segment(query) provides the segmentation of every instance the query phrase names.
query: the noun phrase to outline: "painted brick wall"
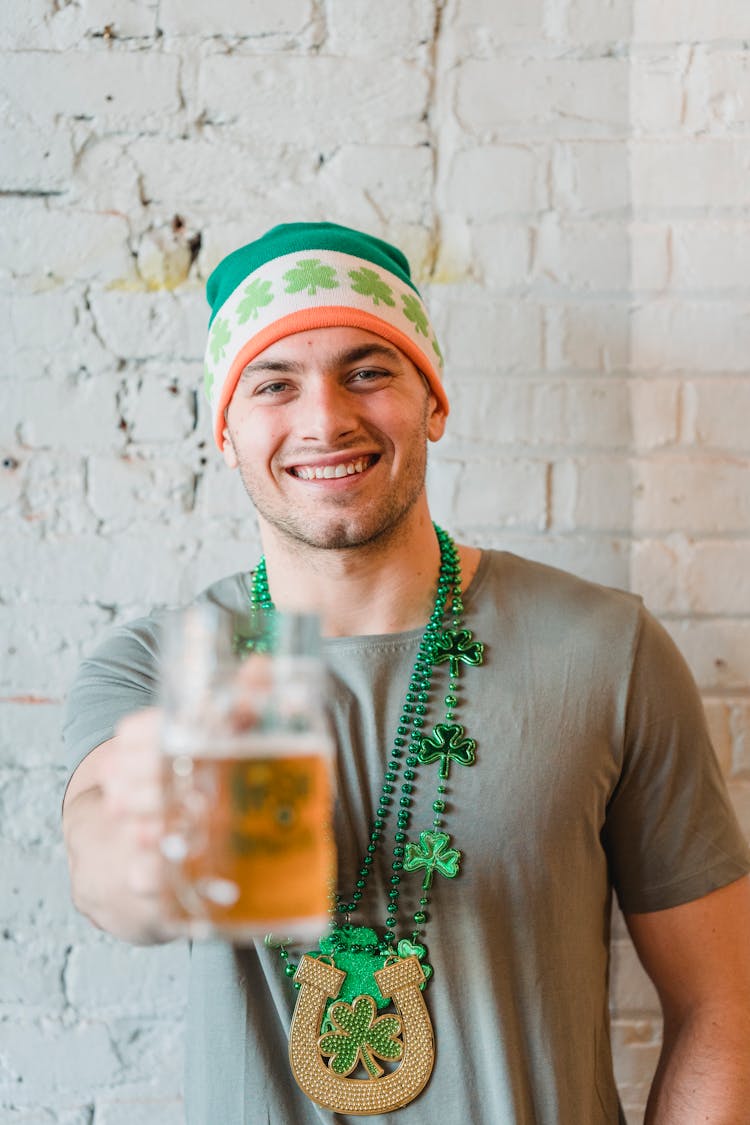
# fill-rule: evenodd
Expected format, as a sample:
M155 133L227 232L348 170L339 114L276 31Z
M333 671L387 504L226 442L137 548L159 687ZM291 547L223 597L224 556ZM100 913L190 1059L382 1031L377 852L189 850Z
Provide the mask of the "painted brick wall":
M279 220L331 218L367 228L405 247L442 335L454 408L448 434L433 456L429 482L436 517L469 541L502 546L644 594L685 652L703 690L716 746L744 825L750 832L750 193L750 17L745 0L712 5L692 0L382 0L377 6L358 0L8 0L0 30L0 502L4 523L0 563L0 835L5 880L0 905L0 1120L25 1125L179 1125L184 949L134 950L99 935L71 912L59 834L59 803L65 775L59 744L60 705L78 660L107 626L153 605L185 599L215 576L253 562L258 544L243 495L212 451L199 385L205 318L202 283L220 256ZM655 998L618 923L612 978L617 1071L630 1122L639 1122L660 1038Z

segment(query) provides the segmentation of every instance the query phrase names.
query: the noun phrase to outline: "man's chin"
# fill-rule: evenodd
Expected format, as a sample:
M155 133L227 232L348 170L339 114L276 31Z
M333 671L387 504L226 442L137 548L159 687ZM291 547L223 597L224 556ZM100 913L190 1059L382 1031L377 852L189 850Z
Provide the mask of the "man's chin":
M383 533L382 529L375 530L362 528L349 524L345 525L328 526L323 528L306 527L299 529L292 533L292 537L298 542L312 548L324 550L341 550L352 549L365 546L380 538Z
M311 519L303 523L265 519L272 530L290 544L320 550L349 550L368 547L391 536L401 521L400 517L392 516L375 520L331 518L317 522Z

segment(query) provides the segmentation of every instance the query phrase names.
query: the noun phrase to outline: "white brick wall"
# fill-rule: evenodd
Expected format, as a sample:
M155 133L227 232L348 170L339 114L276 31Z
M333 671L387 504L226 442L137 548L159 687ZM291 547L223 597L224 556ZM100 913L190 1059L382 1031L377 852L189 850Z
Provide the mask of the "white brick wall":
M184 950L132 951L97 934L69 906L57 821L64 771L58 736L62 698L78 661L110 622L191 594L210 580L257 557L257 542L237 480L228 480L212 449L199 386L206 312L202 284L219 257L279 220L329 218L361 225L402 245L413 261L441 331L454 410L448 433L431 458L430 485L436 517L471 541L503 546L642 593L676 638L701 683L716 747L744 825L750 832L750 280L750 21L745 0L607 0L298 0L256 2L180 0L9 0L0 31L0 499L4 531L0 565L0 834L6 890L0 903L0 1119L30 1125L179 1125ZM618 1076L631 1123L640 1120L660 1041L656 1002L618 922L613 967L613 1030Z

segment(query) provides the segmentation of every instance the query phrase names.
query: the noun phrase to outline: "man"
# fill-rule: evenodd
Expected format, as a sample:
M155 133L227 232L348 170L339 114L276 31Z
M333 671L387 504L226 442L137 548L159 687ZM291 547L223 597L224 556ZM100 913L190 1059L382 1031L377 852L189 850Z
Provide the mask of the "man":
M664 1007L664 1047L647 1114L653 1125L747 1122L750 1103L750 860L727 802L693 682L670 640L635 598L505 554L458 545L431 524L424 484L427 442L441 438L448 413L438 344L401 252L369 236L325 223L278 227L224 260L207 283L212 315L206 374L218 444L229 468L238 470L257 512L265 555L252 572L219 582L203 596L237 610L251 599L320 613L331 675L330 709L338 740L337 842L340 866L337 941L347 924L374 929L368 957L415 957L429 979L423 992L437 1045L422 1041L427 1082L393 1105L388 1080L353 1072L304 1092L291 1077L286 1044L296 993L290 978L304 949L192 945L186 1105L192 1125L344 1121L369 1111L385 1121L599 1125L623 1121L612 1076L607 1007L609 920L612 887ZM170 937L158 910L159 851L158 713L152 706L159 665L159 620L148 619L116 632L83 667L71 694L67 738L75 770L66 795L64 819L75 904L97 925L130 942L155 942Z

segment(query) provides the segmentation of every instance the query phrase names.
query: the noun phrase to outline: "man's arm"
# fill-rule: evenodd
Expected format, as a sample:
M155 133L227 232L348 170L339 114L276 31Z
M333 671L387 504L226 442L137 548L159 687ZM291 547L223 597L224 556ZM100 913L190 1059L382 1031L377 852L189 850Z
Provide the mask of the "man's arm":
M743 878L697 900L677 907L649 913L626 915L626 921L639 956L659 994L664 1016L663 1048L648 1103L645 1125L745 1125L750 1119L750 878Z
M63 804L63 826L74 904L93 924L114 936L136 944L150 944L169 940L171 935L161 919L159 904L160 870L161 799L158 744L159 712L151 708L130 716L120 724L116 736L92 750L73 773Z

